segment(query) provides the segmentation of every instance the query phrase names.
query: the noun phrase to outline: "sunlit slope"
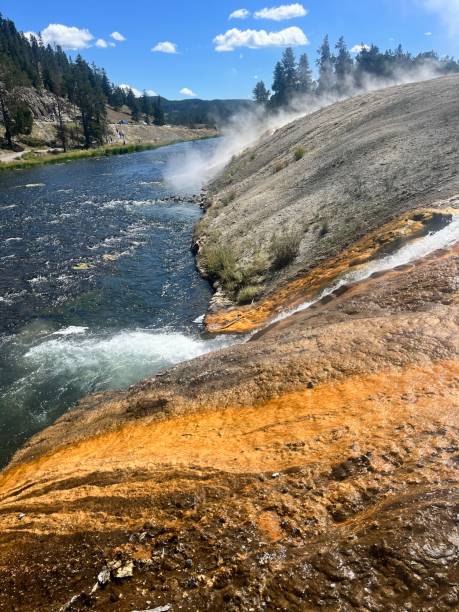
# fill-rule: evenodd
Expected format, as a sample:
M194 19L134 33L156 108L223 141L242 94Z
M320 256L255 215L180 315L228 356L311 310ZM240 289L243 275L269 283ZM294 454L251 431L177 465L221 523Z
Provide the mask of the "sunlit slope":
M232 271L220 273L220 282L234 300L243 285L254 285L262 292L277 286L280 281L310 269L406 211L428 206L459 191L459 121L459 75L454 75L423 82L394 87L348 99L293 122L274 132L266 133L257 144L232 160L225 170L210 186L209 208L196 233L201 267L206 268L216 249L228 249L242 279L231 282ZM277 252L283 240L296 246L286 261L276 262Z

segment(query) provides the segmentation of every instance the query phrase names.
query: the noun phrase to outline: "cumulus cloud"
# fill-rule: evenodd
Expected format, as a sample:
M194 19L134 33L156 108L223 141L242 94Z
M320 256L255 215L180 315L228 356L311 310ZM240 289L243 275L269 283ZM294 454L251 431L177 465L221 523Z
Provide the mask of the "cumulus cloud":
M351 49L351 53L357 54L361 52L363 50L370 50L370 46L362 43L363 44L358 44L354 45Z
M304 7L304 6L298 3L287 5L281 5L277 7L268 8L264 8L254 13L254 17L257 19L264 19L276 21L281 21L306 16L308 12Z
M147 95L150 96L156 97L158 94L153 89L149 89L147 90L146 91Z
M156 44L151 50L151 51L155 52L159 52L169 54L176 54L177 52L177 46L176 44L169 41L164 41Z
M432 36L432 32L428 31L429 32L425 32L424 35L428 37Z
M459 35L459 0L417 0L429 11L437 14L442 22L446 27L451 36L455 36Z
M180 91L179 93L184 96L191 97L196 97L197 95L194 91L187 87L183 87Z
M250 12L247 9L243 8L244 9L239 9L234 11L230 14L229 19L246 19L250 16Z
M119 42L122 42L126 40L126 39L120 32L116 31L115 31L110 34L110 37Z
M260 48L273 47L300 46L309 44L307 37L301 29L297 27L290 27L277 32L268 32L264 30L241 30L237 28L230 29L225 33L214 37L215 51L222 52L232 51L240 47L246 47L254 49Z
M71 27L61 24L49 24L41 33L44 44L55 44L61 46L62 48L75 50L80 49L87 48L94 37L89 30L75 27Z
M135 96L136 97L138 98L142 96L142 92L138 89L128 84L121 84L119 85L120 89L121 89L127 92L131 89Z
M106 48L108 47L108 43L103 39L99 38L96 42L95 45L100 48Z

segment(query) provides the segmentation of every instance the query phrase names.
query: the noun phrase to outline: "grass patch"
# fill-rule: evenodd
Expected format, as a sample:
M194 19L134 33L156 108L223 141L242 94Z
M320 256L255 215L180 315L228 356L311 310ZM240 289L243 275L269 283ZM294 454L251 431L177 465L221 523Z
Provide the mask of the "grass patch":
M305 151L304 147L300 146L296 148L294 152L294 157L296 161L297 161L301 160L304 156L305 155Z
M290 230L274 235L271 240L271 250L272 256L271 267L275 270L280 270L291 264L294 261L298 254L302 238L302 234L298 231Z
M233 191L231 191L231 192L223 196L221 200L222 204L225 206L234 201L236 197L236 193Z
M252 302L261 294L262 288L259 286L252 285L248 285L239 290L237 296L237 300L238 304L242 305L244 304L248 304Z
M238 269L236 259L230 247L212 246L206 254L205 259L205 266L208 274L211 279L220 281L227 290L234 291L241 281L241 275Z
M215 136L201 136L196 138L184 139L177 139L167 142L120 145L109 145L92 149L74 150L62 153L43 155L32 157L28 155L26 159L20 159L9 162L0 162L0 171L4 170L28 168L34 167L39 165L60 163L89 158L120 155L154 149L175 144L187 140L203 140L216 137Z

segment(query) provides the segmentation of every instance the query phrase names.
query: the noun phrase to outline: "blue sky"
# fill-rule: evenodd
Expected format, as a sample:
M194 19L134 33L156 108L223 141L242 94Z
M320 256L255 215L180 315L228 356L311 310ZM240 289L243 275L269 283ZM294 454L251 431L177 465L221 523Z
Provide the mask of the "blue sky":
M77 46L87 60L105 68L110 78L117 84L128 84L140 90L152 90L170 99L186 98L194 94L204 99L249 97L257 79L263 79L270 87L273 66L283 51L279 46L292 41L297 53L306 51L312 61L326 32L334 42L342 33L351 48L360 42L377 44L383 49L394 47L400 42L413 53L434 48L441 54L459 55L459 0L308 0L301 2L257 0L132 0L128 3L111 0L81 0L74 2L59 0L2 0L0 9L5 17L13 19L20 30L45 33L49 40L64 40L68 46ZM73 57L78 51L68 49ZM236 16L229 18L237 10Z

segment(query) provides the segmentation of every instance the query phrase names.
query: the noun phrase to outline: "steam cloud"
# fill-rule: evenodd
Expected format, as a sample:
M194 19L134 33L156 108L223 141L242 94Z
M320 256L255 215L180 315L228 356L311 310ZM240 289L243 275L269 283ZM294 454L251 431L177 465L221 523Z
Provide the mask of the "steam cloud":
M253 110L235 115L221 130L223 135L215 150L211 153L205 154L193 150L170 161L165 172L165 178L170 189L176 192L196 192L217 175L231 159L256 143L262 135L269 131L273 134L278 129L295 120L313 113L334 103L357 95L390 87L437 78L440 74L435 61L426 61L422 67L405 73L401 72L388 79L368 75L362 79L362 85L358 88L349 84L347 95L327 94L320 96L297 96L288 107L275 113L267 113L261 108L254 108Z

